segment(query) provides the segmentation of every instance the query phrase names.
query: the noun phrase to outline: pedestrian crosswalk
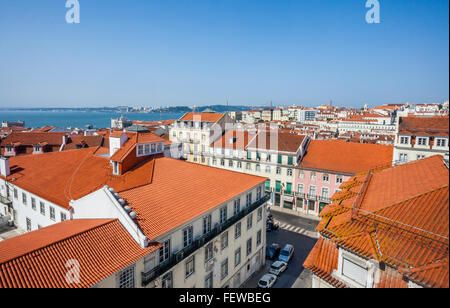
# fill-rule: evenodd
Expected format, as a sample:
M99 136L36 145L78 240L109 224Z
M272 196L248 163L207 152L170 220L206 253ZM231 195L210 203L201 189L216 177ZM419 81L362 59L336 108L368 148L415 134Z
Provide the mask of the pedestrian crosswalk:
M300 227L291 225L287 223L276 222L279 224L280 228L287 231L296 233L311 237L316 238L318 238L319 237L318 232L314 231L310 231Z

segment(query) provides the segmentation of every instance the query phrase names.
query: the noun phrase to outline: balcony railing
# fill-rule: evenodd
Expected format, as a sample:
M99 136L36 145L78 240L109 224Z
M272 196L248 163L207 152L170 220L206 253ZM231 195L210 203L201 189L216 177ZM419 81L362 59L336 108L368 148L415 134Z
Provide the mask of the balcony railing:
M314 194L307 194L307 199L314 200L318 199L316 198L318 197Z
M329 197L321 196L317 196L318 201L327 203L331 203L331 201Z
M301 198L305 198L305 194L303 193L297 192L295 193L297 197Z
M169 270L174 266L182 261L196 251L207 244L216 237L225 231L230 227L265 203L270 199L270 195L264 195L263 197L251 205L245 208L240 212L229 219L224 223L216 227L206 234L196 240L189 246L172 255L168 259L151 270L147 272L141 272L142 283L143 287L147 285L155 279Z

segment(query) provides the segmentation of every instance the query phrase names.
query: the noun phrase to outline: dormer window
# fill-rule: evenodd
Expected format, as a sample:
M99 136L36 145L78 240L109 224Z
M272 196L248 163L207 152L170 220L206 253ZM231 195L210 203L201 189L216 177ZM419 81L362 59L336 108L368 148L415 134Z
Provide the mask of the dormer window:
M439 147L446 147L447 145L447 139L441 138L437 139L436 140L436 146Z
M41 152L41 146L34 146L34 152Z
M11 146L7 146L6 149L7 152L13 152L13 147Z
M409 144L409 137L400 137L400 144Z
M424 146L428 145L428 138L423 137L419 137L418 140L418 145L420 145Z
M156 152L156 144L151 144L151 152L154 153Z

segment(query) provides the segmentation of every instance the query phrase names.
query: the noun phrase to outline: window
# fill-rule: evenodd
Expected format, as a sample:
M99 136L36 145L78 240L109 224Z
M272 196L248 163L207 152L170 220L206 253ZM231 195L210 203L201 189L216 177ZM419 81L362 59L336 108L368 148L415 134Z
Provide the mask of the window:
M206 262L212 259L213 255L213 244L212 242L210 243L206 246L205 247L205 262Z
M31 206L33 210L36 210L36 202L35 198L31 198Z
M258 172L262 171L261 170L261 168L260 164L256 164L256 169L254 169Z
M55 209L53 207L49 206L50 214L50 218L51 220L55 220Z
M329 174L323 174L322 178L323 182L324 182L328 183L329 181Z
M225 160L223 159L221 159L221 163L220 161L221 166L225 166Z
M40 213L45 216L45 206L44 202L40 202Z
M241 248L239 247L235 252L235 267L239 265L241 262Z
M258 187L257 188L257 200L260 200L262 197L262 187L260 186Z
M253 218L253 214L250 214L247 218L247 230L250 230L252 228Z
M229 160L229 165L228 163L229 167L233 167L234 165L233 161L231 160Z
M252 203L252 193L248 193L246 196L246 206L249 207Z
M445 139L436 139L436 146L439 147L446 147L447 143L447 140Z
M400 137L400 144L409 144L409 137Z
M252 240L251 238L247 240L247 249L246 251L248 257L251 254L252 250Z
M269 179L265 181L265 189L266 191L270 191L271 189L271 183L270 179Z
M279 167L276 168L276 173L277 175L281 175L281 168Z
M304 192L304 184L298 184L298 192L299 194L303 194Z
M322 198L328 199L329 193L329 189L325 187L323 187L322 190Z
M27 232L30 232L32 229L32 224L30 219L28 218L26 218L26 222Z
M135 271L134 266L121 271L118 277L118 288L135 288Z
M221 278L222 280L226 278L228 275L228 258L224 260L221 265Z
M227 220L227 208L226 206L220 209L220 224L224 224Z
M247 160L251 160L251 152L247 152Z
M144 146L142 145L138 145L138 155L143 155L144 153Z
M293 177L292 176L293 174L293 170L291 169L287 169L287 176Z
M213 216L209 215L203 218L203 233L204 235L210 232L211 230L211 225L212 217Z
M166 260L169 259L170 255L170 240L168 240L164 242L162 247L161 247L159 251L160 255L160 263L162 263Z
M278 155L278 161L277 159L278 164L282 164L282 155Z
M162 281L161 286L163 288L172 288L173 286L172 272L169 272L162 277Z
M266 162L271 162L271 156L272 155L268 154L266 156Z
M242 162L238 161L237 164L237 168L240 169L242 168Z
M267 173L271 173L271 167L270 166L266 166L265 171Z
M183 238L184 248L185 248L191 245L193 241L193 227L191 226L185 229L184 228L183 234Z
M408 154L406 153L400 153L399 158L400 162L407 162L408 160Z
M288 165L293 165L293 157L292 156L288 156Z
M256 245L259 246L261 244L262 240L262 230L259 230L257 233L257 240Z
M316 194L316 187L314 186L310 186L309 193L310 196L315 196Z
M345 257L343 257L342 270L342 275L349 278L362 286L366 286L367 276L367 269L361 266L354 261L349 259Z
M305 176L304 170L299 170L298 173L298 178L303 179L304 179L304 174Z
M187 278L193 274L195 270L195 256L191 256L186 262L185 267L185 278Z
M14 193L14 198L17 199L18 199L18 192L16 188L15 187L13 191Z
M24 205L27 205L27 197L25 193L22 193L22 200Z
M64 213L60 213L61 222L64 221L68 220L67 219L66 214Z
M336 183L338 184L342 184L343 182L343 176L336 176Z
M213 274L212 272L208 274L205 278L205 288L213 288Z
M228 231L224 232L221 236L221 250L223 250L228 247Z
M257 214L257 220L258 222L262 220L263 211L262 207L258 209Z
M251 164L249 163L246 164L246 169L249 170L251 170Z
M315 181L316 179L316 172L312 172L314 171L310 172L310 179L311 181Z
M235 239L238 239L241 235L241 222L238 222L235 226Z
M236 199L235 201L234 199L234 211L233 209L234 215L235 215L239 213L240 211L240 199Z
M422 138L418 138L418 145L421 145L426 146L428 143L428 138L426 138L420 137Z

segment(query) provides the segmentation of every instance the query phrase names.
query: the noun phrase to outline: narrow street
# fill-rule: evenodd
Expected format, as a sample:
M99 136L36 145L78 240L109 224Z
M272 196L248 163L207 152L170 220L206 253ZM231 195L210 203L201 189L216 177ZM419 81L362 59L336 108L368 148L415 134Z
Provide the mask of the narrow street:
M279 244L282 248L287 244L292 244L294 247L294 254L289 264L288 268L278 279L273 288L311 288L311 273L303 268L303 263L313 247L317 240L315 229L319 221L304 218L283 213L271 212L275 220L281 226L280 230L267 233L267 245L274 243ZM256 288L259 280L263 275L267 273L272 261L266 259L265 267L256 273L244 284L243 288ZM282 228L286 225L289 230ZM304 233L313 235L315 236L308 236Z

